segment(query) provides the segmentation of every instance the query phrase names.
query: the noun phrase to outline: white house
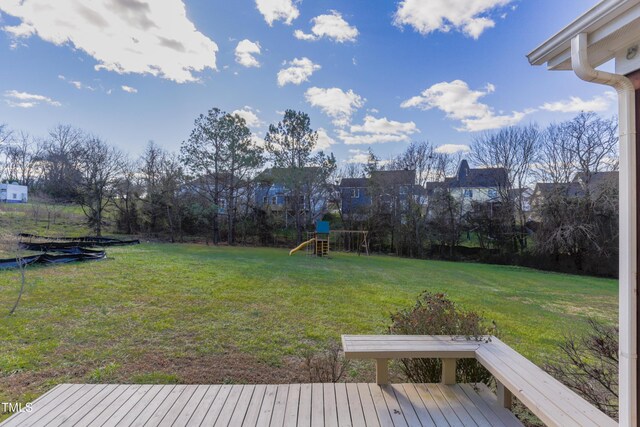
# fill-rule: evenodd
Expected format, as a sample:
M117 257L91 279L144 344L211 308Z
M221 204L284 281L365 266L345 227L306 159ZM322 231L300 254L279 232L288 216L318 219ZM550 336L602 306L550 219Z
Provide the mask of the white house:
M28 190L27 186L19 185L17 183L5 184L0 184L0 202L11 203L27 203L28 199Z

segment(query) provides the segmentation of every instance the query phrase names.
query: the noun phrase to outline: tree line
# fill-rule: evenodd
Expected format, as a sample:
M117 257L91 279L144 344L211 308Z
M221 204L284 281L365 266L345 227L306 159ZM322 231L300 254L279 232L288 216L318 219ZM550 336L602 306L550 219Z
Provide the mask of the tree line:
M510 127L478 135L471 141L469 153L445 154L430 142L411 142L401 154L382 160L370 148L367 163L344 163L339 169L335 157L317 150L318 135L306 113L287 109L279 123L271 124L263 139L255 138L242 117L213 108L195 119L193 130L175 154L150 141L136 160L91 133L68 125L57 125L43 138L0 125L0 181L27 184L31 192L55 202L77 203L83 208L89 227L100 236L106 227L111 231L165 238L175 242L198 237L215 244L289 244L302 239L305 231L313 229L314 219L330 219L334 228L370 230L372 249L410 257L455 256L462 246L475 246L504 259L570 258L578 271L592 259L604 259L612 265L617 264L617 187L612 185L596 192L590 182L601 172L617 170L617 122L591 113L581 113L573 119L541 128L534 125ZM415 170L415 190L408 198L400 187L386 188L370 179L369 193L386 197L372 197L364 215L356 217L345 213L338 184L342 178L372 177L378 171ZM454 175L463 157L480 168L503 168L507 175L497 186L497 197L491 203L467 202L444 179ZM286 197L280 210L256 200L256 189L276 183L286 188ZM524 190L533 188L536 182L554 184L533 211Z

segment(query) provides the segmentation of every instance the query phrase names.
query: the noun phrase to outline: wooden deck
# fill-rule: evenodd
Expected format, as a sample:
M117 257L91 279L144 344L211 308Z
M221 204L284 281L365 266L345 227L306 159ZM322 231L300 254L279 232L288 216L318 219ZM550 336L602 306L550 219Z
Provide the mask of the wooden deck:
M496 398L485 386L475 388L467 384L448 385L436 384L398 384L379 386L375 384L338 383L334 384L247 385L121 385L65 384L56 387L33 402L33 411L16 414L0 425L4 427L15 426L204 426L382 426L522 426L512 413L498 405Z

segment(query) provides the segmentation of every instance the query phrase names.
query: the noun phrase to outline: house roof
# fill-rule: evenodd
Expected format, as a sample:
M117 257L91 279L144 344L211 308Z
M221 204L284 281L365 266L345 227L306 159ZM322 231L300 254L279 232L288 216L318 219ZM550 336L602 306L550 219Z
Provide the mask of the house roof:
M284 181L294 173L301 174L303 178L311 178L316 176L321 171L320 167L289 168L284 168L281 167L277 168L268 168L261 172L256 178L257 182L270 183L278 183L278 181Z
M445 179L445 181L453 188L473 187L474 188L486 188L499 186L503 186L507 183L508 175L505 168L470 168L468 163L466 160L462 160L458 169L457 176Z
M618 171L603 171L592 174L589 181L589 186L598 186L610 184L617 184L618 179L619 175ZM579 173L574 176L573 182L584 182L585 180L584 174Z
M445 177L444 181L426 182L425 187L428 194L439 188L493 188L506 185L508 177L506 169L502 168L470 168L467 160L462 160L459 167L456 175L452 177Z
M537 183L534 189L533 198L546 197L557 192L565 195L569 197L579 197L585 195L585 189L583 183L582 174L576 174L571 183ZM605 172L599 172L592 174L588 187L590 194L598 194L604 190L610 185L617 186L618 180L618 171L607 171Z
M416 177L416 170L390 170L388 171L375 171L371 173L371 180L376 184L385 186L386 185L415 185Z
M463 179L458 181L458 185L461 187L493 187L503 185L507 182L507 171L503 168L479 168L477 169L470 169L468 175Z
M366 178L342 178L339 187L344 188L364 188L368 186L370 181Z
M533 65L541 65L546 63L548 68L554 70L571 70L571 40L580 33L588 33L588 56L593 67L598 67L616 56L616 52L623 52L640 37L640 0L603 0L536 48L527 55L529 62Z

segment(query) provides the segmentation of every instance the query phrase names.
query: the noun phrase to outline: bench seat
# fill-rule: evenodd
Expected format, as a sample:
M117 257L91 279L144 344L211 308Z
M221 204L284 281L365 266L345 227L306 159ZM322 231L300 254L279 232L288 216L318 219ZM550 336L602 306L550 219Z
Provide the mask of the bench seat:
M548 426L568 427L573 426L612 427L619 424L520 354L495 337L483 337L477 340L453 336L355 335L343 335L342 339L345 357L349 359L376 359L377 382L382 385L388 382L388 360L404 358L439 358L443 360L442 383L447 384L455 383L455 360L463 358L475 358L495 377L497 385L497 399L503 407L510 408L513 395Z

